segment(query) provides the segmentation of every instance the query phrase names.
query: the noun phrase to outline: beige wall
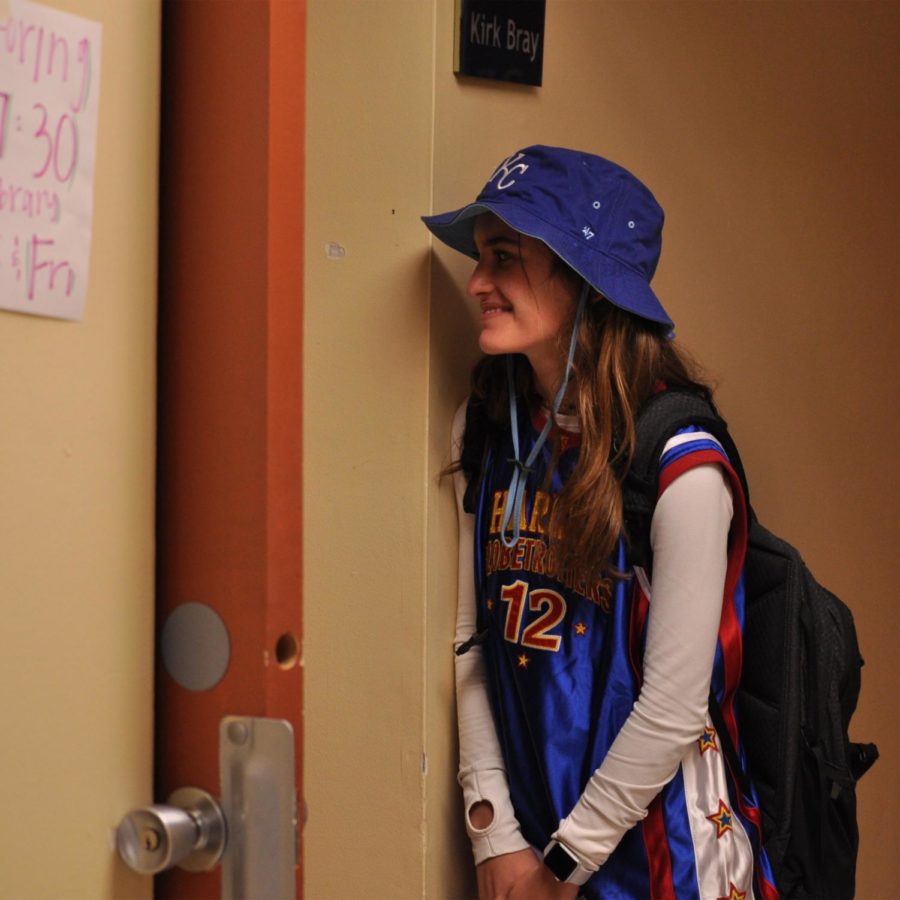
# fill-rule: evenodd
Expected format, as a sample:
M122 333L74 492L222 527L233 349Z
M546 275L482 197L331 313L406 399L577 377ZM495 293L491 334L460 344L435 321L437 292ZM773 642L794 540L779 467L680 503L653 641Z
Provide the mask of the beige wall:
M424 633L426 628L424 526L428 481L426 442L428 240L416 217L430 202L432 15L430 4L397 0L309 0L308 21L304 391L304 479L305 791L309 817L304 840L307 897L416 897L422 892ZM328 243L343 247L343 258L327 258Z
M160 8L158 0L124 4L111 0L72 0L51 5L103 23L103 41L91 267L84 321L75 323L0 312L0 470L3 474L0 526L0 592L4 612L0 640L0 707L4 720L0 755L0 898L91 900L150 896L150 882L128 873L111 850L111 830L128 808L150 800L152 748L153 526L155 383L156 189Z
M889 568L897 526L888 455L897 437L891 392L898 321L893 302L900 266L893 246L900 189L896 172L900 5L888 3L661 3L549 0L543 88L507 86L452 76L452 0L436 0L433 50L427 0L316 2L310 4L306 457L307 461L307 779L310 816L306 844L309 898L340 896L348 883L371 897L463 897L471 884L453 780L452 669L449 651L454 599L453 512L448 490L434 480L445 461L451 411L464 396L476 331L462 290L467 262L438 246L431 261L429 321L423 308L428 254L417 220L431 191L436 212L470 199L503 156L528 143L558 143L591 150L626 164L652 187L667 213L664 256L655 284L677 322L679 338L705 363L742 448L762 520L800 546L816 574L854 607L867 667L854 734L879 743L884 758L860 785L861 852L858 896L875 897L899 875L890 840L899 823L893 806L879 801L898 794L898 742L889 687L898 681L893 638L898 626ZM428 775L416 786L409 762L419 746L427 751ZM348 245L342 262L324 260L326 239ZM366 849L350 866L340 848Z

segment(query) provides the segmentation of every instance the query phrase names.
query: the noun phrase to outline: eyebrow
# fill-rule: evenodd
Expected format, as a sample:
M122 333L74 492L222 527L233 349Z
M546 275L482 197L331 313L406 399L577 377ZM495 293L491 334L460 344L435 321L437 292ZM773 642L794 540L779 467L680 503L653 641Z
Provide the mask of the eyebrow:
M515 246L518 246L518 242L510 236L500 234L487 238L482 245L485 249L491 248L503 244Z

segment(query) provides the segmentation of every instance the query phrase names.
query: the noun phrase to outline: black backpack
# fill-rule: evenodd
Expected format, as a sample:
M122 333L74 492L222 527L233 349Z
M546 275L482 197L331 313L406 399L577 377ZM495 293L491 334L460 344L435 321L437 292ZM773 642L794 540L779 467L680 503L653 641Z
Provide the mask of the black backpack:
M648 569L652 564L648 532L657 494L658 461L667 440L679 429L694 424L713 434L722 445L743 484L749 512L749 539L744 572L746 597L742 675L737 700L742 736L762 812L763 841L781 895L790 898L853 898L858 844L855 783L879 756L875 745L850 743L847 729L858 700L862 663L852 616L843 602L815 581L796 549L763 528L751 509L741 460L725 424L712 403L693 393L671 390L658 393L643 407L636 419L637 445L634 459L624 487L625 518L632 558ZM740 786L746 791L747 781L713 695L709 710L728 763Z

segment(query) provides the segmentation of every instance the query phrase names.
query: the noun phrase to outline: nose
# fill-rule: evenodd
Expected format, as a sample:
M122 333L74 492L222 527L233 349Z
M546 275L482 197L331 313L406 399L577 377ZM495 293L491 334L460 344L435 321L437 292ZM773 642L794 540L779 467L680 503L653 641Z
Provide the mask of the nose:
M480 259L476 265L466 285L466 293L473 298L478 298L490 292L493 288L493 284L490 278L487 266L484 260Z

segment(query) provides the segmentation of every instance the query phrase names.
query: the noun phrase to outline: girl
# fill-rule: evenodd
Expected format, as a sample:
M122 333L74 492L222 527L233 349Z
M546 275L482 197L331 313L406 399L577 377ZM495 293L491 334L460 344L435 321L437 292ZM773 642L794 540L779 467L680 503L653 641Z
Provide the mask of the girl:
M454 420L455 481L460 515L460 563L456 669L461 781L480 898L777 898L759 838L758 809L734 786L706 709L711 684L730 722L741 649L739 571L746 514L740 484L720 446L709 435L689 427L667 443L660 458L660 492L651 525L652 575L631 563L623 513L623 483L635 450L635 412L657 391L675 387L709 395L671 339L671 321L650 286L660 252L663 213L649 191L626 170L600 157L560 148L533 145L502 161L474 203L453 212L423 219L437 238L478 261L466 290L480 304L483 359L475 369L471 399Z

